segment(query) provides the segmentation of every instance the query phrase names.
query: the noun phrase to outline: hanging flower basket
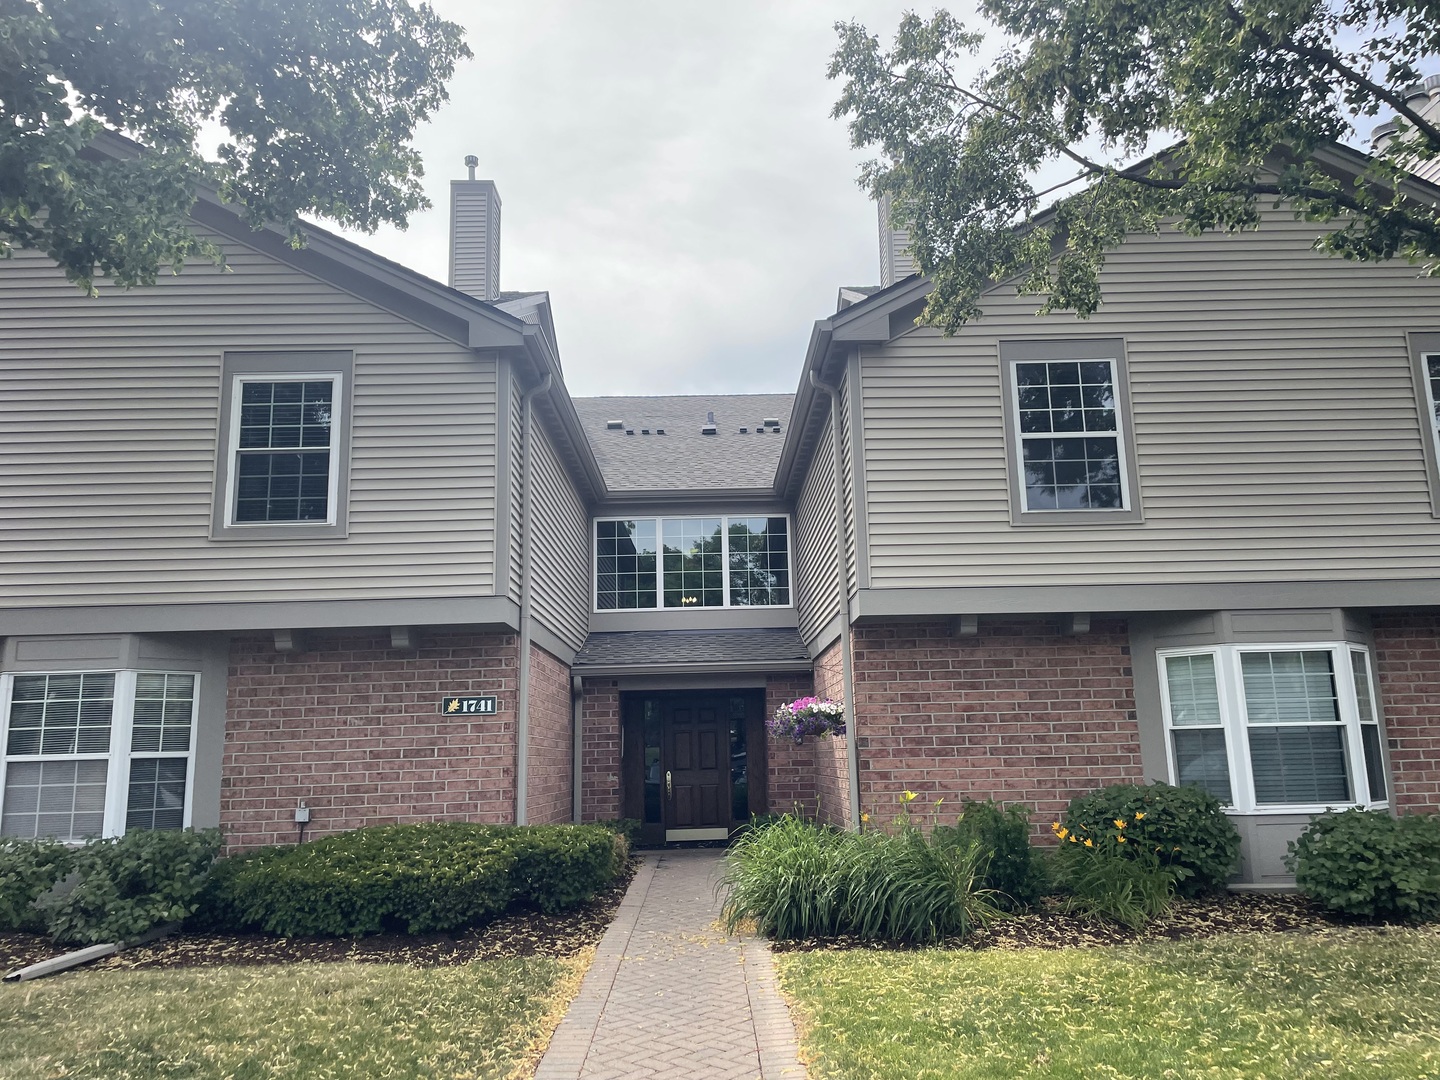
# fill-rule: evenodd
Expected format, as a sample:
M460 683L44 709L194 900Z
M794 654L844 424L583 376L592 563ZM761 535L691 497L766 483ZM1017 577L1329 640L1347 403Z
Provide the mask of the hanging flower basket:
M801 744L807 736L843 735L846 731L844 703L813 697L806 697L779 706L767 725L771 735Z

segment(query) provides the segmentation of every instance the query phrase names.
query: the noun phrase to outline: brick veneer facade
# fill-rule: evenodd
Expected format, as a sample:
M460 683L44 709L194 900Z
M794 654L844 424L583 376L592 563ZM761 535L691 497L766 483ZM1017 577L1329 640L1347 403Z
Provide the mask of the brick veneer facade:
M981 624L978 636L954 636L945 622L857 626L854 631L854 663L860 744L861 808L882 822L896 815L898 794L906 788L918 792L924 804L945 797L948 811L965 798L1026 802L1039 822L1051 820L1074 796L1112 782L1143 781L1127 630L1123 620L1096 620L1090 634L1062 636L1051 623L1040 619Z
M582 713L582 822L614 820L620 818L620 768L621 734L620 693L617 682L612 679L586 679L583 686Z
M1440 613L1384 613L1372 617L1375 649L1376 677L1387 740L1393 790L1392 805L1403 812L1440 810Z
M848 735L814 740L816 806L817 817L822 821L842 827L849 824L850 813L847 756ZM845 701L841 642L837 640L816 658L814 673L815 695L830 700ZM847 733L853 721L854 709L847 702Z
M454 633L429 634L415 650L393 650L388 635L364 634L313 635L305 652L277 654L269 636L239 636L232 642L221 792L221 821L230 849L295 841L294 810L302 800L313 810L307 838L379 823L456 819L497 823L514 821L516 638L508 633ZM440 697L449 694L497 696L499 710L495 716L448 717L439 712Z
M532 643L530 668L529 731L527 754L527 817L530 824L566 823L572 821L571 776L573 766L571 733L572 721L569 668L554 656Z

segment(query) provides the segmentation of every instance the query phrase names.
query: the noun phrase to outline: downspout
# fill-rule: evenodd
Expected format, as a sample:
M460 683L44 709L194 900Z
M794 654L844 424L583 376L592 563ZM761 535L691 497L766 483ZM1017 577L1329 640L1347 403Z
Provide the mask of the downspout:
M547 393L552 386L553 376L547 373L539 384L524 395L522 407L522 518L521 553L522 575L521 586L516 724L516 799L515 824L527 825L529 708L530 700L530 651L532 631L532 588L533 458L533 401L536 395Z
M849 803L849 830L859 829L861 809L860 802L858 744L858 714L855 700L852 658L851 622L846 561L848 526L844 508L843 450L838 387L825 383L811 370L808 375L811 385L829 395L833 441L836 520L836 544L842 666L842 684L848 718L846 748Z
M583 739L583 678L578 675L572 675L571 684L572 716L572 821L577 824L581 823L583 810L582 799Z

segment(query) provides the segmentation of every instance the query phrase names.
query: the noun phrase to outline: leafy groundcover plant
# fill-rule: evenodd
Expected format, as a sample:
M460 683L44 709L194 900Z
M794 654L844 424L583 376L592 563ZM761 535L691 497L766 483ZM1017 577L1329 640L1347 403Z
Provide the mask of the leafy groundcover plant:
M1072 800L1062 824L1072 834L1106 829L1117 819L1127 821L1126 845L1119 846L1126 858L1153 857L1174 874L1176 891L1183 896L1192 897L1221 889L1239 867L1240 841L1238 831L1222 810L1218 799L1196 786L1149 785L1121 784L1109 786Z
M416 933L457 930L482 923L515 906L554 911L581 905L614 880L629 856L625 836L603 825L497 826L448 822L363 828L301 845L267 848L223 860L216 867L197 921L216 929L261 930L283 936L353 936L386 931Z
M1440 917L1440 816L1426 813L1393 817L1386 811L1352 809L1337 813L1331 811L1316 817L1297 841L1292 842L1285 863L1295 874L1298 888L1330 910L1370 920L1422 920Z
M965 935L1000 913L994 894L981 884L983 865L990 854L973 841L965 844L933 841L904 817L897 832L845 832L787 815L764 827L748 830L735 841L728 855L721 887L725 892L724 919L729 928L752 919L759 932L780 940L852 935L868 939L926 943Z

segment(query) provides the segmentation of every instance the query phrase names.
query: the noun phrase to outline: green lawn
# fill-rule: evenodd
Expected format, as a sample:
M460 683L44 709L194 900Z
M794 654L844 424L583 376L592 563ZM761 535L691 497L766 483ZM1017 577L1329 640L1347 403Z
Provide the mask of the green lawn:
M983 1078L1225 1078L1402 1080L1440 1077L1440 934L1428 930L1351 931L1315 936L1280 934L1235 935L1150 945L1066 950L877 952L864 950L781 954L777 957L782 984L792 999L812 1080Z
M578 984L584 960L527 959L476 961L462 966L429 968L357 963L122 971L78 971L28 983L0 985L0 1076L13 1080L65 1077L104 1078L309 1078L509 1077L532 1067L537 1039L547 1036Z

